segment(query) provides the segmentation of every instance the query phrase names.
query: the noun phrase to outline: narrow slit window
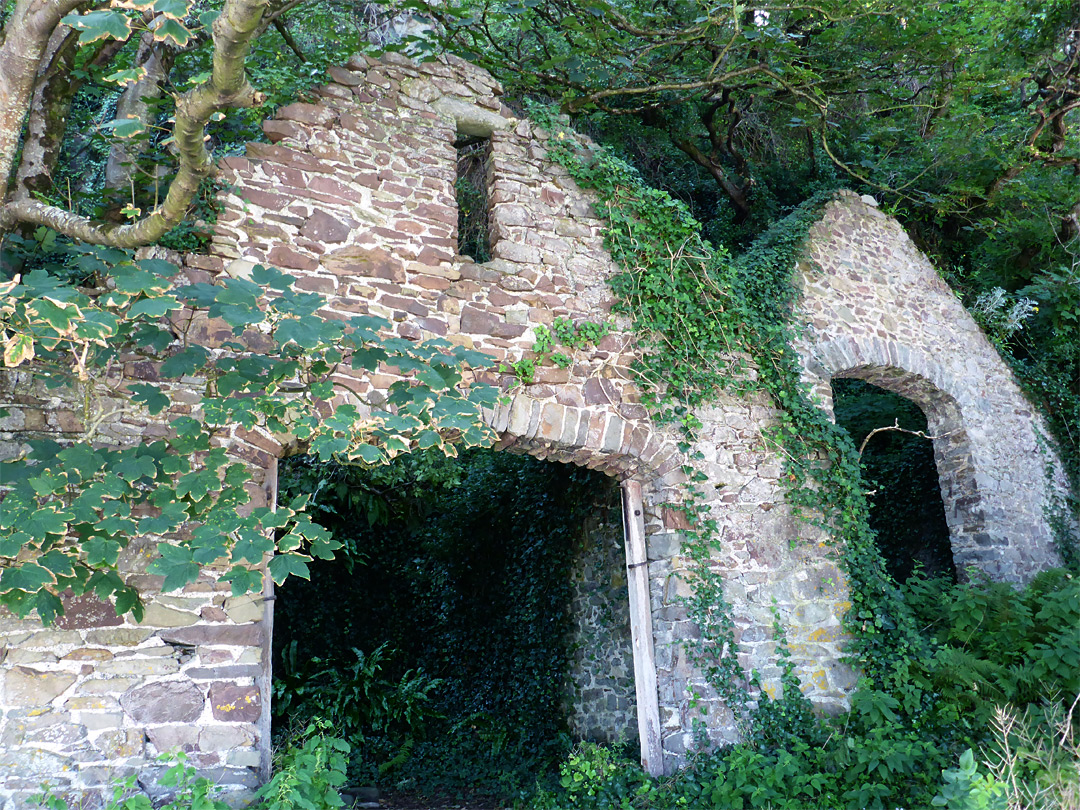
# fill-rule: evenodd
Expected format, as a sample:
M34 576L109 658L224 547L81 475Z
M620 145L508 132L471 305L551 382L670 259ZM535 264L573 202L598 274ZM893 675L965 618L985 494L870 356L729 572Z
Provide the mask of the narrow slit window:
M456 155L456 170L455 193L458 210L458 231L457 250L459 254L467 256L478 262L485 262L491 259L491 242L488 217L489 200L488 191L488 180L491 152L491 137L459 135L455 143Z

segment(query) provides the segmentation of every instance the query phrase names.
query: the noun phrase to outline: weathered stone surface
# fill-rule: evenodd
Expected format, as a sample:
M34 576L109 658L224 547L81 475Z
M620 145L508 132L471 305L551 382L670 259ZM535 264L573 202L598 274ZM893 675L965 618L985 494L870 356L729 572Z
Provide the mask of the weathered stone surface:
M204 693L199 687L189 681L161 681L133 688L123 694L119 702L127 714L138 723L161 723L192 722L198 719L202 713L205 705Z
M139 645L153 633L153 629L124 627L111 630L95 630L87 634L86 639L89 643L98 644L104 646L114 646L133 647Z
M180 750L190 753L197 750L201 730L199 726L190 724L170 725L153 727L147 730L147 737L159 753L174 750Z
M263 598L256 594L250 594L238 597L231 597L225 601L224 610L231 621L238 624L262 620L265 611Z
M113 606L109 603L98 599L92 594L88 594L78 597L70 597L64 600L64 612L56 621L54 625L57 629L68 630L74 630L98 627L116 626L123 624L122 618L117 615Z
M76 676L61 672L41 671L22 666L18 666L7 672L4 682L4 697L8 705L31 707L47 705L68 690L76 680Z
M262 626L258 624L241 626L201 625L162 631L157 634L167 644L204 645L254 646L262 643L264 635Z
M339 243L345 241L350 232L350 227L340 220L323 211L315 211L301 229L300 235L311 240L322 243Z
M297 102L281 108L277 111L277 119L290 120L325 126L329 125L336 119L336 115L332 109L327 106Z
M143 620L143 624L155 627L177 627L193 625L199 621L199 615L188 612L177 610L152 602L146 606Z
M400 283L405 281L404 263L383 249L370 249L357 246L351 246L328 253L322 257L321 264L327 271L340 275L370 276Z
M209 695L214 717L221 721L244 722L254 722L258 720L261 714L261 701L259 692L256 687L244 687L225 682L211 684Z

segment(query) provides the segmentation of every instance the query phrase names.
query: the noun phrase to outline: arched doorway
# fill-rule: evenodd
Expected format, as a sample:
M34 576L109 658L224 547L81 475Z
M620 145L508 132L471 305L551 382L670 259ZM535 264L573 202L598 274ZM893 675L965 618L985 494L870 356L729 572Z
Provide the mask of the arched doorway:
M474 448L453 460L436 453L408 455L385 467L358 469L299 457L283 462L278 477L285 497L309 494L316 517L346 546L333 561L313 561L310 580L288 581L277 593L274 630L275 718L279 734L323 711L354 748L350 775L359 785L378 783L386 790L452 796L462 792L504 801L540 774L565 758L570 740L636 743L635 685L618 484L610 477L581 467L549 463L521 454Z
M955 577L956 573L934 451L925 414L910 400L859 379L834 377L832 384L836 423L846 430L859 450L870 506L870 522L888 571L897 582L903 582L918 568L928 575Z

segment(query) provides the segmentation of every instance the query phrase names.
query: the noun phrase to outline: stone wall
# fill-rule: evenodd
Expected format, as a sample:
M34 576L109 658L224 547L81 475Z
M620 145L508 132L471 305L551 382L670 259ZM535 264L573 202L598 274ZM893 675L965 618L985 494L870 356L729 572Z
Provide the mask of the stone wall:
M879 211L871 198L846 193L828 209L811 233L807 261L800 269L803 317L809 326L803 349L807 378L827 407L831 407L831 377L856 377L907 397L925 412L934 447L955 562L960 573L971 565L998 579L1023 583L1047 566L1059 564L1044 509L1052 492L1064 493L1067 487L1062 469L1051 451L1045 422L1025 400L1005 363L966 310L896 221Z
M480 375L508 390L506 401L485 415L504 447L642 482L665 768L674 769L693 745L696 718L714 743L736 739L735 719L687 659L683 642L698 633L679 602L688 589L678 503L687 468L705 473L704 493L720 531L713 567L723 575L736 629L736 648L722 651L777 685L773 611L780 615L805 692L823 711L843 710L856 678L841 662L847 586L821 534L795 519L785 499L780 460L761 437L775 416L766 400L723 398L698 414L703 424L695 461L679 451L676 433L649 420L629 370L638 351L624 321L612 317L608 279L618 270L603 248L602 227L586 194L545 157L546 133L504 108L492 77L457 60L416 65L391 54L384 63L359 58L336 70L311 101L287 106L264 126L271 141L224 161L223 209L209 255L187 257L184 271L193 282L248 274L255 263L272 263L298 276L298 287L327 295L329 316L373 313L390 319L394 335L412 339L436 335L512 362L530 356L538 328L559 318L611 322L614 330L594 348L575 351L570 367L541 366L530 385L491 370ZM160 595L161 580L144 574L148 553L139 545L124 559L129 578L149 596L148 616L140 626L112 615L106 605L77 605L55 630L4 618L5 657L0 664L0 797L21 801L43 778L70 789L102 785L130 770L151 780L150 759L161 749L179 745L240 799L268 770L271 599L230 600L210 572L179 593ZM1044 457L1035 449L1032 414L992 349L896 224L856 197L846 194L828 208L808 247L809 263L801 269L807 378L827 406L832 375L863 376L914 398L942 433L937 450L959 563L974 562L995 575L1020 580L1053 559L1042 510ZM456 252L455 143L458 133L491 136L488 182L491 261L479 264ZM76 413L32 388L23 375L8 375L1 394L11 413L0 425L0 452L10 455L31 435L72 436L80 430ZM256 505L273 502L276 459L294 448L272 436L236 429L225 444L259 473ZM378 401L395 377L385 368L374 374L343 371L337 380L353 399ZM102 436L122 444L166 428L128 414ZM222 330L204 321L191 337L212 349L223 340ZM195 402L178 389L176 414Z
M573 593L570 610L574 627L569 640L572 653L568 690L569 697L568 718L570 731L575 739L613 743L635 741L637 737L636 703L623 531L618 506L609 506L588 519L572 575Z

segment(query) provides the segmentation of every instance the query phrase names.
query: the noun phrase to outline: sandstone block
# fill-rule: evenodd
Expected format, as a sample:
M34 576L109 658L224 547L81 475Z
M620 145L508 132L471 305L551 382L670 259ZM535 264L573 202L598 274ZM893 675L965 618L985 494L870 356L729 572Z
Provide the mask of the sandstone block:
M239 624L262 620L264 613L264 605L262 595L248 594L238 597L231 597L226 600L224 606L225 611L232 622Z
M319 243L337 243L344 242L351 231L350 227L340 220L323 211L315 211L300 230L300 235Z
M198 742L201 751L223 751L250 746L253 742L253 734L242 726L229 725L227 726L207 726L200 732Z
M320 259L323 268L337 275L351 275L386 279L398 283L403 283L406 279L404 265L401 260L393 256L386 250L379 248L364 248L357 246L349 246L326 254Z
M64 608L64 614L58 618L54 625L57 629L66 630L74 630L121 625L123 621L117 614L112 604L99 599L91 593L78 597L71 597L63 600Z
M205 699L202 690L190 681L160 681L131 689L120 698L120 704L128 715L138 723L156 723L193 722L203 713Z
M250 646L262 645L264 637L262 624L250 624L240 626L202 625L159 631L158 635L166 643L175 643L194 646L201 645Z
M218 682L211 686L209 695L214 718L221 721L254 723L258 720L262 711L260 695L258 688L253 686L240 686L226 682Z
M323 126L328 126L336 119L337 114L327 106L297 102L280 108L277 113L278 120L295 121Z
M101 732L94 741L94 746L108 759L124 759L142 755L144 747L144 732L140 729L117 729Z
M192 625L199 621L199 616L196 614L167 607L155 602L148 602L146 606L142 624L153 627L179 627Z
M40 671L22 666L16 666L7 673L4 683L4 692L6 704L21 707L46 706L65 692L76 682L76 676L68 673Z
M184 725L173 725L159 726L147 729L146 734L150 741L159 753L171 750L178 749L190 753L197 749L201 729L196 725L186 724Z

